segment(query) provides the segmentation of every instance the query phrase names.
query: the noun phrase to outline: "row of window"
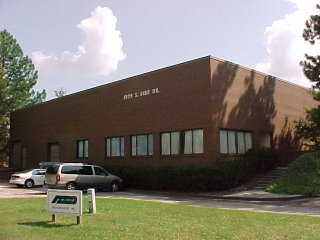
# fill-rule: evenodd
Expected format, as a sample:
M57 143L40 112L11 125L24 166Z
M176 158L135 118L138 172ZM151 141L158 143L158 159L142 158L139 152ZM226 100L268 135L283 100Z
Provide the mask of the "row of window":
M196 129L194 130L177 131L171 132L161 133L161 155L197 154L204 153L203 129ZM252 140L252 132L246 131L239 131L223 129L220 132L220 154L243 154L253 147ZM131 156L153 156L153 134L144 134L142 135L134 135L130 137L131 152ZM105 147L105 157L123 157L125 153L124 148L124 139L123 135L118 137L110 137L106 138ZM77 158L88 158L88 140L79 140L77 143ZM268 133L261 136L261 146L270 147L271 135Z
M195 130L179 131L163 133L161 135L161 155L167 155L190 154L199 154L203 153L203 129L197 129ZM134 135L130 137L131 143L131 156L153 156L153 134L144 134L142 135ZM105 147L106 151L105 152L106 157L124 157L124 139L123 135L118 137L112 137L106 138ZM77 158L88 158L88 149L89 147L88 140L78 140L77 143Z

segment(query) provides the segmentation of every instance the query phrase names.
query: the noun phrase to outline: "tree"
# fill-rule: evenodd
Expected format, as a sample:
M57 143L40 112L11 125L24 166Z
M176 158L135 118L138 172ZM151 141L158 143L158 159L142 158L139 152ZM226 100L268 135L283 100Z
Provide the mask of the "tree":
M46 96L45 89L41 92L35 92L33 88L37 82L38 74L31 60L28 56L24 56L22 49L16 40L10 33L5 30L0 32L0 157L8 154L8 149L10 118L10 112L21 108L30 106L44 101Z
M57 98L58 98L62 97L66 95L67 91L63 90L62 86L60 89L56 90L54 90L54 93Z
M306 110L306 121L299 121L296 126L296 132L302 139L307 140L307 143L310 148L316 150L320 150L320 104L319 106ZM305 76L313 83L311 94L315 100L320 101L320 55L312 56L305 53L305 60L301 62ZM319 14L310 16L309 20L306 21L306 27L303 33L303 38L311 44L313 45L320 44L320 11ZM320 5L317 5L317 9L320 10L320 6Z
M9 95L6 86L5 80L4 80L2 72L0 68L0 165L2 165L2 160L4 156L2 155L6 155L8 147L9 126L10 125L9 121L9 117L10 107L9 109L10 104L9 99Z

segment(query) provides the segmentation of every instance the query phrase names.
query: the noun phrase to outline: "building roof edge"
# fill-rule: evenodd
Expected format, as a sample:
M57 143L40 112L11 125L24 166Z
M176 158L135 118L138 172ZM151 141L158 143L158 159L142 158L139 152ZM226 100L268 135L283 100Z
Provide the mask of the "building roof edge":
M92 91L112 85L121 83L122 82L132 79L151 74L161 71L166 70L171 68L175 68L179 66L190 64L194 62L202 61L206 59L210 59L215 61L224 62L229 64L236 65L241 68L249 71L253 71L263 75L264 76L270 76L276 78L276 80L298 87L308 90L308 88L281 78L264 73L236 63L214 56L210 55L190 60L172 65L153 70L132 76L117 80L107 83L94 87L79 91L62 97L58 98L51 99L47 101L31 106L15 110L14 112L39 106L45 104L51 103L57 101L59 101L65 98L76 96L76 95L81 94Z
M282 78L265 73L251 68L247 67L243 65L232 62L229 61L221 58L210 55L210 59L221 62L225 62L234 65L236 65L241 68L246 70L253 71L262 75L268 77L268 76L276 78L277 81L280 81L285 83L291 85L307 90L311 89L306 87L305 87L293 82L291 82Z

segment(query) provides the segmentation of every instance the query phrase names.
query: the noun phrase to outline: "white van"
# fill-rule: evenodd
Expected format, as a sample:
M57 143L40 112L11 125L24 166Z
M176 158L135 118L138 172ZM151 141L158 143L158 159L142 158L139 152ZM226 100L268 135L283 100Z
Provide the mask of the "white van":
M104 190L104 189L108 189L112 191L118 191L121 187L122 183L122 179L118 177L107 172L106 170L99 166L94 165L90 165L79 163L63 163L50 166L47 170L45 176L44 187L48 188L61 189L73 190L78 189L85 189L92 188Z

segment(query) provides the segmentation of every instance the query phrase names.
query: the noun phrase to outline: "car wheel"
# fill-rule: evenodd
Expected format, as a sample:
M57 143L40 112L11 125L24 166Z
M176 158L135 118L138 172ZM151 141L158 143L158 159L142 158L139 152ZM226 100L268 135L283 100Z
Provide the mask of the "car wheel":
M114 180L111 184L111 191L114 192L118 191L120 189L120 185L119 182L115 181Z
M34 184L33 180L29 179L25 181L25 187L27 188L31 188L35 185Z
M76 190L76 186L77 188L76 183L72 182L68 182L70 183L67 183L66 188L68 190Z

